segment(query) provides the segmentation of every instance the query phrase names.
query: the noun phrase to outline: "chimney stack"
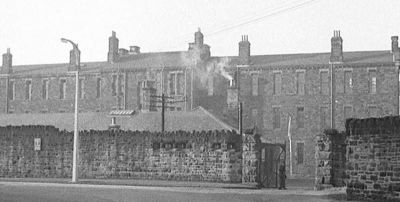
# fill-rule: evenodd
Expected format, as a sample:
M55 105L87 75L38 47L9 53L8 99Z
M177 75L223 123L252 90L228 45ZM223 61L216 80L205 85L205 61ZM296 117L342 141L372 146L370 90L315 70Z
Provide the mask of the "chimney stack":
M248 40L248 36L246 35L242 35L242 39L239 43L239 58L240 64L245 65L249 65L250 63L250 45L251 45L249 41Z
M400 60L400 52L398 42L398 36L392 36L391 39L392 43L391 44L391 52L393 55L393 62L399 62Z
M398 36L393 36L391 37L392 45L391 53L393 53L397 51L399 51L398 40Z
M70 58L69 62L68 71L76 71L77 69L79 70L78 64L80 64L80 51L74 47L71 51L70 49Z
M10 52L10 48L7 48L7 53L5 53L3 54L2 63L1 74L11 74L12 72L12 54Z
M113 63L117 61L118 59L118 52L119 48L118 47L119 41L117 37L116 36L116 32L114 31L112 31L112 36L109 37L109 46L108 57L107 61L110 63Z
M195 44L197 45L201 45L199 46L203 45L204 36L201 32L200 28L199 27L197 32L195 32Z
M200 28L199 27L197 32L195 32L195 41L191 43L189 43L189 47L188 49L191 53L191 57L193 61L204 61L209 59L211 55L210 50L210 46L209 46L206 44L204 44L204 36L201 32Z
M343 62L343 40L340 35L340 30L335 30L334 33L334 35L331 39L331 51L330 62L333 63L339 63Z

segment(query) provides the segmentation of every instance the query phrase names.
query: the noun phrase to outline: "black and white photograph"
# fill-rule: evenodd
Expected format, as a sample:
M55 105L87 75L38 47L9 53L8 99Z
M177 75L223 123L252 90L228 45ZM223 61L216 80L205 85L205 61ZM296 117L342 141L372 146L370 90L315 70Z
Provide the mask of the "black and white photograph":
M0 202L235 202L313 201L318 202L355 201L400 201L400 0L148 0L144 1L130 0L4 0L0 9L0 133Z

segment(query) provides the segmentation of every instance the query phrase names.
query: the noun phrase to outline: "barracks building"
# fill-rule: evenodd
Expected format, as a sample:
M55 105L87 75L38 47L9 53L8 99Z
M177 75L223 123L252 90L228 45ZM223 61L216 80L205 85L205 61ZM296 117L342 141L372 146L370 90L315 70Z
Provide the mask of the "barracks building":
M225 57L212 56L209 45L205 44L203 35L199 29L194 35L194 42L189 44L187 51L142 53L139 46L131 46L127 49L119 47L119 39L114 31L109 38L109 47L106 61L94 62L83 62L77 67L75 50L71 50L69 64L12 65L12 55L9 49L3 54L0 81L0 111L3 121L0 125L12 124L6 121L8 116L19 117L35 114L63 114L68 115L74 111L75 88L75 71L79 69L79 112L84 113L97 113L102 114L120 110L133 111L137 114L159 113L160 109L159 96L163 94L167 97L167 111L184 114L200 106L232 127L238 128L238 103L242 103L243 121L243 129L255 129L264 142L282 142L287 141L289 129L292 138L293 172L295 176L313 176L315 171L315 148L314 137L329 127L344 131L345 119L352 117L359 118L399 115L399 71L400 53L397 36L391 37L391 47L388 39L388 50L343 52L343 40L339 31L335 31L331 41L331 50L324 53L314 53L271 55L251 55L251 46L248 36L243 36L238 44L238 55ZM290 130L288 126L289 116L291 120Z

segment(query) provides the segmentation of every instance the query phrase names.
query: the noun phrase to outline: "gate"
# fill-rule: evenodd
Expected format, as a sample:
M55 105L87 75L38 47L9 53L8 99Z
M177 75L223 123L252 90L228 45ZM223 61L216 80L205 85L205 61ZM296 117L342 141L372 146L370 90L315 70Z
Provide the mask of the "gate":
M277 188L279 184L279 167L281 164L285 165L286 159L286 142L282 144L261 143L260 151L259 168L259 180L260 178L259 186L269 188Z

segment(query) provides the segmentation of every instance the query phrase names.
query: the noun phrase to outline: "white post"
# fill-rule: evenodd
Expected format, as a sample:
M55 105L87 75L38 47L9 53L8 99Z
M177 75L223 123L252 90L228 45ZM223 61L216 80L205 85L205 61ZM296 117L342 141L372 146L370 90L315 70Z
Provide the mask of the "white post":
M291 178L293 174L292 169L292 146L291 133L290 129L291 131L291 116L289 116L288 128L288 132L289 146L289 170L290 176Z
M73 155L73 159L72 178L72 182L74 183L78 181L78 169L77 165L79 149L79 141L78 120L78 104L79 80L79 72L77 69L76 74L76 79L75 77L76 83L75 101L74 128L74 136Z

